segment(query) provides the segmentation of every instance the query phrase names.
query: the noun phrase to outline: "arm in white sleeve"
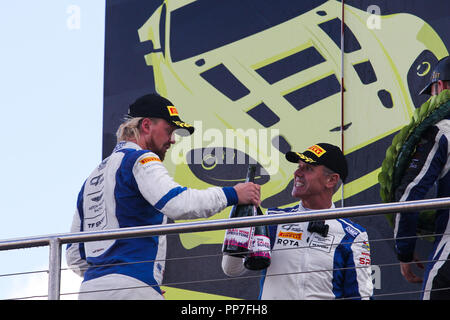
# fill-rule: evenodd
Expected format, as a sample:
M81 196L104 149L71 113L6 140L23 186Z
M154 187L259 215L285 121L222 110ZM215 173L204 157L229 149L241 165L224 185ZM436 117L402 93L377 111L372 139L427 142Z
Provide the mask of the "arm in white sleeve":
M88 266L88 264L85 258L84 252L84 248L82 243L73 243L68 245L66 251L66 260L68 265L75 273L81 277L83 277L84 273ZM79 214L77 209L73 218L71 229L71 233L80 232L81 230L81 224Z
M372 277L371 260L370 247L367 232L361 232L355 239L351 247L353 259L353 262L355 266L357 287L359 292L359 296L363 299L369 299L373 294L373 286Z
M233 187L228 187L224 188L216 187L200 190L184 187L175 182L161 162L156 154L150 152L144 154L138 158L133 167L133 173L140 191L146 200L168 217L174 220L183 219L188 219L205 218L221 211L229 205L237 204L238 200L236 192Z
M246 272L247 269L244 266L244 258L231 256L232 255L223 255L222 260L222 269L224 273L228 276L233 277L241 275Z

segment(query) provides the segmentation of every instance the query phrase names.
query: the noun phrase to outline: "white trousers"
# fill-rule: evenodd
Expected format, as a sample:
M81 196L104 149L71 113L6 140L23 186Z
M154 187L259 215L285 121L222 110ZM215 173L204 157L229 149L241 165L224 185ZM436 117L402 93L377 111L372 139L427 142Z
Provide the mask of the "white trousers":
M145 283L137 279L121 274L110 274L91 280L82 282L78 299L81 300L164 300L163 296L153 288L149 286Z

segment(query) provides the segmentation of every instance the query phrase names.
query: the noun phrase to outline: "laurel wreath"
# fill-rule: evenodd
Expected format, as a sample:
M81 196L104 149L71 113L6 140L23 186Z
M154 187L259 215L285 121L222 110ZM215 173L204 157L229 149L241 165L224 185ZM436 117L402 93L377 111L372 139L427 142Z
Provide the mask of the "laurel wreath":
M412 156L415 152L422 135L426 129L435 124L449 115L450 115L450 90L444 90L438 95L431 98L415 110L412 118L409 124L403 127L393 138L392 143L386 151L386 155L381 167L381 171L378 176L378 180L380 185L380 193L381 199L385 202L393 202L396 189L399 185L411 160ZM419 215L417 234L423 235L433 233L435 211L422 211ZM394 223L395 214L388 214L386 217L392 227Z

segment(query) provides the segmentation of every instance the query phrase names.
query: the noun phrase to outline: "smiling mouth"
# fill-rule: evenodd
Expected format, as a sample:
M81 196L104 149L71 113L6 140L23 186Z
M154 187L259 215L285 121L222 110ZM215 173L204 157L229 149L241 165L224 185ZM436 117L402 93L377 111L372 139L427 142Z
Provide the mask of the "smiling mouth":
M299 178L295 178L294 181L294 187L298 188L299 187L303 187L305 184L305 182L300 180Z

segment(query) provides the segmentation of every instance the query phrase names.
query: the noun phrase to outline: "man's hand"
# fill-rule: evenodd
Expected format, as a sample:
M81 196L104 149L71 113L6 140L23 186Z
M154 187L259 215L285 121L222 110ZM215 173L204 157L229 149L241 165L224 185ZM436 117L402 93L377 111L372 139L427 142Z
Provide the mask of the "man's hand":
M406 263L404 262L400 262L400 269L401 273L406 280L411 283L420 283L423 281L422 277L417 276L412 270L412 266L415 264L420 269L424 269L424 265L421 263L417 261L419 261L415 255L413 262Z
M260 185L250 182L246 182L248 183L238 183L238 184L234 186L234 188L238 196L238 204L252 204L256 206L259 206L261 202L260 197Z

